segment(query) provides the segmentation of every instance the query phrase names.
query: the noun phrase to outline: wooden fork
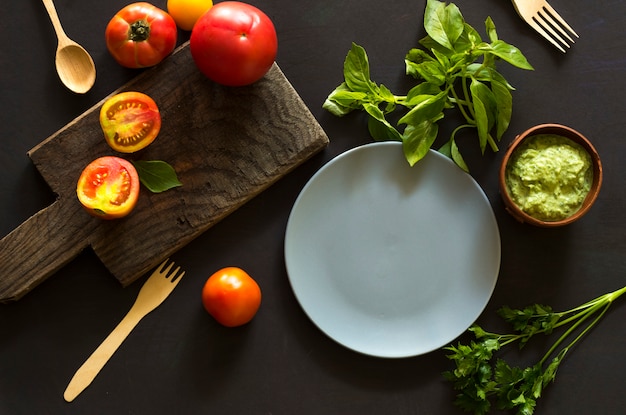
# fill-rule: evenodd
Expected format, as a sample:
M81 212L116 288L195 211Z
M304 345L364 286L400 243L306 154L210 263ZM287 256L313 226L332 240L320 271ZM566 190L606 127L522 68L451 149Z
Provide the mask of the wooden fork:
M565 48L570 48L570 43L575 43L571 35L578 38L577 34L557 12L548 4L546 0L512 0L514 6L519 16L540 34L565 54Z
M94 379L110 358L141 319L157 307L166 299L183 277L184 271L178 275L181 267L177 267L170 275L174 262L170 263L165 269L166 259L153 273L145 283L141 289L135 302L125 317L77 371L71 380L64 393L64 398L68 403L75 399Z

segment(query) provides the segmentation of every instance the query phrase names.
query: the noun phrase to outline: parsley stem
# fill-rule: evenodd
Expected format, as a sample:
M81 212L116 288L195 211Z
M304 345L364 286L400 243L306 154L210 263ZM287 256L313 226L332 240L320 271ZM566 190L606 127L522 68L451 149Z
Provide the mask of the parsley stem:
M610 303L604 304L599 302L591 307L575 316L576 321L571 327L567 329L563 335L558 339L546 353L539 363L542 366L545 362L561 343L567 339L574 331L590 317L596 313L600 309L602 309L601 313L563 350L567 351L591 329L599 321L609 308ZM572 319L567 319L572 321Z
M557 341L548 351L539 363L543 364L556 349L566 338L570 336L573 331L589 317L601 309L600 314L568 345L563 349L565 353L588 332L594 327L605 314L613 302L626 292L626 286L619 290L603 295L580 306L566 312L560 314L566 315L574 312L581 311L574 315L556 324L555 327L559 327L567 324L573 321L577 320Z

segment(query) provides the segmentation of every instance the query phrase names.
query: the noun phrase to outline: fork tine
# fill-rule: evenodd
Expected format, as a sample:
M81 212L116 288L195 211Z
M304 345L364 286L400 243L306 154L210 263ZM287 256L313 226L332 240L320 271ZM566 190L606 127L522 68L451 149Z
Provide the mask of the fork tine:
M572 27L557 13L547 2L544 6L545 10L557 21L559 22L562 27L564 27L577 38L579 38L578 34L574 31Z
M169 259L168 257L159 267L158 270L159 273L166 275L169 273L174 264L174 262L170 262L170 263L164 270L163 268Z
M173 272L170 276L171 276L171 282L174 284L176 284L181 280L185 273L184 270L179 276L178 273L180 270L180 266L178 266Z
M562 52L564 53L566 52L560 44L551 37L535 19L530 19L526 22L547 40L551 43ZM568 47L570 46L566 44L567 48Z
M178 283L185 273L184 270L179 276L178 274L181 269L179 265L170 273L172 268L175 264L174 262L170 262L168 266L164 269L163 269L170 258L166 258L160 265L157 269L156 272L162 275L167 279L171 278L171 283Z
M570 48L569 44L561 35L554 30L550 22L539 12L533 19L540 26L551 35L553 39L554 39L558 42L563 46Z
M568 39L571 43L575 42L569 34L558 22L554 20L553 16L547 12L540 11L537 16L541 16L544 20L549 26L549 28L556 30L561 35Z

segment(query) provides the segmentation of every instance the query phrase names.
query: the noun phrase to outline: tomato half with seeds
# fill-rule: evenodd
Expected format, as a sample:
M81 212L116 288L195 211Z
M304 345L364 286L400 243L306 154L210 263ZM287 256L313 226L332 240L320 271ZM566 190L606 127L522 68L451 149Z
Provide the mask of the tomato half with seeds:
M140 185L138 174L132 163L124 159L113 156L104 156L93 161L83 170L78 181L76 190L78 198L83 207L92 215L104 219L114 219L126 216L133 210L138 200Z
M107 25L105 32L105 37L107 48L112 56L120 65L130 68L142 68L156 65L172 52L176 45L177 37L177 28L174 19L166 12L147 2L136 2L128 5L117 12Z
M161 116L157 105L151 97L143 93L130 91L117 94L105 101L100 112L100 124L107 142L112 149L124 153L132 153L140 150L152 143L159 133L161 126Z

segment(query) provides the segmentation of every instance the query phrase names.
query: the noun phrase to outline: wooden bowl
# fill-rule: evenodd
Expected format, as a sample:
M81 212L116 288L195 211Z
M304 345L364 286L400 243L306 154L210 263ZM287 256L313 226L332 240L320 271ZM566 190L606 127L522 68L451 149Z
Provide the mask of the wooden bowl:
M543 124L532 127L516 137L509 146L505 154L500 168L499 177L500 192L504 202L506 210L515 218L520 222L542 227L556 227L569 224L579 219L588 212L595 201L599 193L602 181L602 167L599 155L588 139L578 132L571 128L557 124ZM541 220L530 215L517 206L510 196L505 178L508 164L514 151L527 139L540 134L548 134L561 136L569 139L581 145L588 153L591 157L592 162L593 178L591 187L580 208L572 215L560 220L552 221Z

